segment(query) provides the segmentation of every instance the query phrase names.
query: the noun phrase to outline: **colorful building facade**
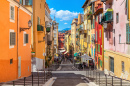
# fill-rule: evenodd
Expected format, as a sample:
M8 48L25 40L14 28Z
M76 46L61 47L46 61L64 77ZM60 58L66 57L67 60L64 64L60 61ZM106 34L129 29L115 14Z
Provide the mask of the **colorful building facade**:
M0 32L1 36L0 38L2 41L0 44L1 44L1 48L0 53L1 51L0 58L0 73L1 79L0 77L0 82L5 82L15 80L19 78L26 77L31 75L31 27L28 27L28 23L30 22L32 13L28 10L22 5L21 6L19 0L15 1L16 0L2 0L0 3L0 12L1 10L0 17L0 26L2 31ZM28 28L29 29L24 29L24 28Z
M103 3L99 0L97 1L95 1L95 7L94 5L95 9L94 13L95 19L94 18L95 24L95 50L96 48L95 53L95 60L97 68L101 70L104 70L104 59L103 52L104 54L103 47L104 47L103 44L104 40L103 42L103 27L101 23L101 16L103 12Z
M76 53L76 32L78 20L76 17L75 19L73 19L71 26L71 35L72 43L74 47L74 53Z
M130 80L130 63L129 65L130 57L130 47L129 42L130 44L129 37L130 39L129 16L129 3L127 2L128 0L123 1L125 0L114 1L110 0L105 2L107 4L105 5L104 3L103 8L104 14L102 16L101 22L102 20L104 27L104 70L108 71L118 77Z

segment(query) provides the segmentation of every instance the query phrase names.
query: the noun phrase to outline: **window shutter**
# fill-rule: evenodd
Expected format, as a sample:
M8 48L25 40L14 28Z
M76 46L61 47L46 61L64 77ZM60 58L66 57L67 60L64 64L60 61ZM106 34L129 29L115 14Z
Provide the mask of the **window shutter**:
M28 43L28 34L26 34L26 43Z
M11 19L15 20L14 19L14 7L12 5L10 9L11 9Z
M130 33L129 30L130 32L129 24L128 22L126 25L126 43L130 43Z
M26 44L26 34L24 34L24 44Z
M16 36L15 32L10 32L10 45L15 45L16 37Z

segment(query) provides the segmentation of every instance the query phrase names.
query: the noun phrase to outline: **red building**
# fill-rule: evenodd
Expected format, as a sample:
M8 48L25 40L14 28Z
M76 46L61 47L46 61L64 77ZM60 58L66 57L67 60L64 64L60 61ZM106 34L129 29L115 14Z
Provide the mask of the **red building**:
M64 47L64 42L63 44L64 38L64 33L58 33L58 40L59 46L58 47L59 49L63 49Z
M102 36L103 38L102 33L102 28L103 30L101 23L101 16L103 12L103 3L99 0L100 1L96 1L95 4L95 42L96 46L95 44L96 49L95 54L95 61L98 69L104 70L103 69L103 59L104 61L103 56L103 48L102 50L103 46L102 41L103 43Z

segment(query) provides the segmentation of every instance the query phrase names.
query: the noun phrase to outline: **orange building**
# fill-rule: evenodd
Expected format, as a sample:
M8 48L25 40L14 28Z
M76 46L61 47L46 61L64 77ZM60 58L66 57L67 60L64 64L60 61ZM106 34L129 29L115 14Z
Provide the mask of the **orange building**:
M0 3L0 30L1 28L0 35L0 41L1 39L0 46L1 44L0 51L0 82L5 82L14 80L19 78L26 77L30 75L31 75L31 30L30 28L29 30L28 23L30 19L31 21L31 17L32 13L24 7L25 6L20 5L19 0L1 0ZM27 28L28 28L28 29L24 29Z

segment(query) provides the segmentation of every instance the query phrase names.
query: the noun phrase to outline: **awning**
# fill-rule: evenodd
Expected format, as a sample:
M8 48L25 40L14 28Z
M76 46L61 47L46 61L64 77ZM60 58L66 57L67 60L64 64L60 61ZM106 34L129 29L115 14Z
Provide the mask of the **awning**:
M61 53L65 52L65 50L60 50Z
M85 58L87 60L91 60L93 59L89 56L85 54L82 56L81 57L81 58Z
M76 53L75 52L74 57L79 56L79 53Z
M63 54L67 54L69 52L67 51Z

